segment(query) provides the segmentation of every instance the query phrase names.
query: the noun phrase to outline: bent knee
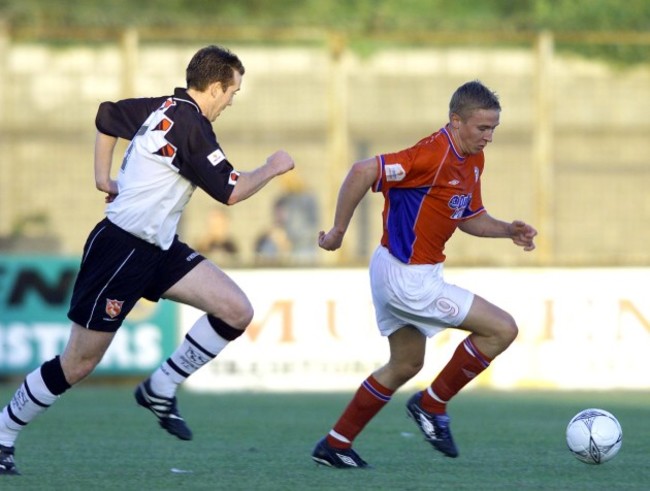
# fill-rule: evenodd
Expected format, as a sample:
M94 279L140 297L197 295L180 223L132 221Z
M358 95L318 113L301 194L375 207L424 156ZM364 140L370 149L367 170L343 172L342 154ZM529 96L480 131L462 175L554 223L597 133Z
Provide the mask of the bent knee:
M497 336L505 347L509 346L516 338L518 334L519 329L513 317L507 314L504 319L500 324L496 334Z
M252 305L248 302L244 302L239 305L229 305L227 309L222 309L218 312L208 313L208 318L213 328L220 334L219 329L233 330L232 336L237 337L243 333L244 331L253 320L254 312Z
M219 319L231 327L238 330L244 331L248 325L252 322L254 314L254 310L252 305L246 297L244 297L238 301L219 305L209 311L208 314Z
M234 319L231 325L237 329L245 330L248 325L252 322L254 314L254 310L252 304L248 300L240 306L234 314Z

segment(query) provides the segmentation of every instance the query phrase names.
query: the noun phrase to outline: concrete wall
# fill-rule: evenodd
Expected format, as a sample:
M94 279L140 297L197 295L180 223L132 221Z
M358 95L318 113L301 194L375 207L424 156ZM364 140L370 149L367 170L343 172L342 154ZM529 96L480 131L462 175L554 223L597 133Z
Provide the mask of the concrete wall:
M534 192L539 173L533 152L539 115L538 58L530 49L451 49L383 50L364 57L347 51L335 62L324 48L268 48L233 45L247 68L241 93L213 126L230 160L241 170L251 170L277 149L284 148L297 159L296 179L280 179L246 202L226 209L235 239L240 245L242 263L254 262L253 243L271 224L273 200L298 181L317 198L320 219L315 228L329 228L338 186L353 160L406 147L445 124L449 97L457 85L477 77L500 94L503 109L500 126L486 154L484 201L491 214L504 219L520 218L535 224L542 213L551 215L549 264L647 264L650 260L648 222L650 218L650 166L650 67L622 69L595 62L554 55L545 84L550 94L551 149L549 199L541 204ZM7 238L22 226L25 236L53 235L56 252L79 255L88 230L102 217L103 196L94 189L92 168L95 112L99 102L125 97L163 95L184 84L184 66L200 45L143 44L138 48L130 71L119 46L62 47L8 43L0 52L0 237L0 246L15 250L53 247L37 238L35 243L18 245ZM342 254L317 253L315 263L362 264L379 239L381 198L372 194L357 214ZM482 240L458 235L451 240L448 255L449 264L534 265L541 262L534 254L524 254L504 241ZM182 236L194 245L204 233L210 209L216 206L199 189L185 213Z

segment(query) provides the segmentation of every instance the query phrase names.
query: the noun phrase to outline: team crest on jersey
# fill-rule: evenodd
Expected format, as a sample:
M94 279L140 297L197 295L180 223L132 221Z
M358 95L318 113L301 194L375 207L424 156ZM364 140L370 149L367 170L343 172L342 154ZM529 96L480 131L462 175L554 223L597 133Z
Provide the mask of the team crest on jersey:
M228 184L234 186L236 183L239 177L240 173L236 171L232 171L230 174Z
M120 301L112 299L106 299L106 305L105 312L109 317L114 318L118 316L121 312L124 301Z
M406 173L401 164L398 163L394 164L389 164L385 165L385 169L386 181L400 181L404 179L406 175Z
M221 162L227 158L225 156L221 149L218 149L213 152L207 156L208 159L210 163L214 166L218 165Z

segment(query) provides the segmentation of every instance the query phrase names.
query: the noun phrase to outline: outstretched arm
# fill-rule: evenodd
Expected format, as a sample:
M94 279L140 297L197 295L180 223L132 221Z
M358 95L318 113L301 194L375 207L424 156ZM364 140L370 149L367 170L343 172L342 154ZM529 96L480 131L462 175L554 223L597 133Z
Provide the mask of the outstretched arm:
M374 157L362 161L356 162L352 167L343 182L340 189L338 197L333 227L326 234L323 230L319 232L319 246L325 250L334 251L340 247L354 212L356 208L376 179L378 170L376 159Z
M244 172L240 173L235 186L228 200L228 205L232 205L236 203L244 200L255 194L274 178L293 169L295 165L293 160L287 152L280 150L268 157L265 164L250 172Z
M471 235L482 237L501 238L511 238L514 244L523 247L525 251L531 251L535 249L534 238L538 232L531 226L520 220L516 220L510 223L495 219L486 212L460 223L459 227L462 231Z
M94 158L94 169L96 188L101 191L108 194L105 199L107 203L112 202L118 194L118 189L117 182L110 177L114 150L117 140L117 138L98 131L96 135Z

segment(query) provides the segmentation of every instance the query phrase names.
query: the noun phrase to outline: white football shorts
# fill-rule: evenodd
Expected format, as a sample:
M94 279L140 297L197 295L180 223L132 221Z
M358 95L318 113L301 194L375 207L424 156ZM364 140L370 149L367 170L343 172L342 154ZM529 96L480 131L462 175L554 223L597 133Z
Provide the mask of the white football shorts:
M468 313L473 301L474 294L466 289L445 282L443 276L443 264L407 265L392 256L385 247L379 246L372 256L369 269L372 295L378 327L382 336L388 336L405 325L413 325L426 336L431 337L448 327L457 327L461 325Z

